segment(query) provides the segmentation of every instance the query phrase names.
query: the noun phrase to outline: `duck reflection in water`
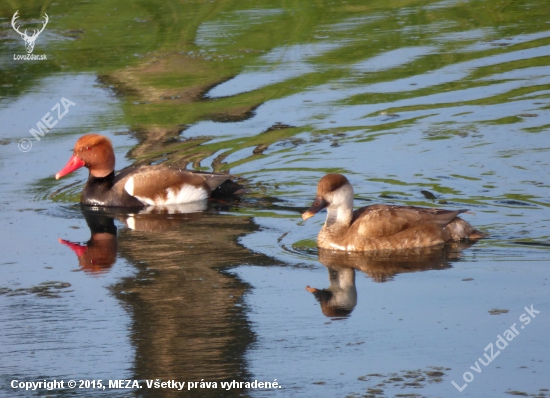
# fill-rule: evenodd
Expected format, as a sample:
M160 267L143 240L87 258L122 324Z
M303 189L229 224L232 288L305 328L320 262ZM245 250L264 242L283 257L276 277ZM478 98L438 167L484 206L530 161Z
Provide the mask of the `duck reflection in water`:
M57 239L61 243L69 247L77 255L79 266L83 271L92 274L98 275L108 272L115 263L117 258L118 245L116 220L122 223L131 230L146 232L161 232L171 230L185 221L193 220L203 217L203 212L210 206L206 200L183 205L160 207L151 207L144 209L136 209L136 213L128 213L128 210L108 208L100 208L81 204L81 211L91 232L91 238L84 244L63 239Z
M323 314L328 317L335 318L349 317L357 304L357 292L355 284L355 270L361 271L378 283L391 281L396 274L432 270L442 270L452 267L451 263L459 259L462 250L474 244L474 242L456 242L442 246L411 249L398 251L376 252L344 252L318 248L318 260L328 268L330 285L328 288L320 289L308 286L306 290L312 293L320 304Z
M91 236L87 243L83 244L58 238L59 242L67 246L77 255L80 268L87 273L96 274L101 274L107 272L113 266L116 261L118 247L117 236L117 228L114 223L114 218L110 213L91 211L84 206L81 206L82 213L91 232Z
M329 274L330 287L323 289L319 289L308 286L305 289L313 294L320 304L323 314L328 317L348 317L356 306L357 302L357 292L355 284L355 269L346 267L335 267L327 266Z

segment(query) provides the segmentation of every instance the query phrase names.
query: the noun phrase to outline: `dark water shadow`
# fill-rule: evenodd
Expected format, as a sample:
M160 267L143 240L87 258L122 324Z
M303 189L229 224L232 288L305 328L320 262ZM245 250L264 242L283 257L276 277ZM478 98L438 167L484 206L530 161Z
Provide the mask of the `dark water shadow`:
M249 396L245 389L222 390L220 381L247 380L251 379L245 355L256 339L246 315L247 309L242 297L251 288L235 275L225 271L244 262L256 265L274 265L274 260L250 251L236 243L239 236L256 231L258 227L247 217L227 216L219 213L233 204L225 202L207 202L204 211L188 213L175 212L164 209L149 209L135 213L120 212L82 206L82 213L91 231L91 237L85 244L59 240L71 248L77 255L80 268L94 276L110 271L117 260L123 258L135 267L136 273L123 279L111 288L112 294L119 299L132 318L130 336L135 352L132 368L134 380L149 380L160 378L164 380L218 382L218 389L185 390L186 396L217 397ZM137 396L178 396L178 390L159 390L144 388L138 391Z
M362 253L340 252L318 248L318 260L328 268L330 287L322 289L307 286L306 290L312 293L320 304L323 314L329 317L349 317L357 304L357 291L355 283L355 271L357 270L367 275L375 282L381 283L392 281L396 274L433 270L444 270L452 267L452 263L460 258L462 250L469 247L474 243L468 242L460 242L441 246L398 251L392 251L372 253Z

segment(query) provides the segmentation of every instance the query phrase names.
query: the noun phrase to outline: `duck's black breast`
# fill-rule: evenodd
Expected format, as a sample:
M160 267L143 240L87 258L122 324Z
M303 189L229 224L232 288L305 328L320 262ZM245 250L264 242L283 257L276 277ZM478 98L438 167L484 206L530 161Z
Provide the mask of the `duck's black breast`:
M93 206L114 207L144 207L144 204L136 198L128 194L124 189L124 184L122 180L127 176L127 172L121 173L115 177L114 171L105 177L94 177L91 173L81 195L81 203L87 205Z

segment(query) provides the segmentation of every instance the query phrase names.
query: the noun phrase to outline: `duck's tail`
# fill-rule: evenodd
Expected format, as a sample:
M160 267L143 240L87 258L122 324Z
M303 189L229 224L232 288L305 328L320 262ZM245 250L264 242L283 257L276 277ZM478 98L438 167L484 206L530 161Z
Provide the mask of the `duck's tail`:
M488 236L488 235L476 229L470 224L462 219L456 216L449 224L447 224L445 228L450 235L453 241L458 241L466 239L471 240L477 240Z

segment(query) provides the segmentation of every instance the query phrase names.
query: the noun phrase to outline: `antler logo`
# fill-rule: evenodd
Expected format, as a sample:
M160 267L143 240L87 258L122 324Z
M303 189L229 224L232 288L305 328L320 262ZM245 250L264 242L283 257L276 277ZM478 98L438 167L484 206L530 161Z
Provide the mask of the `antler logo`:
M18 17L18 10L13 16L11 23L14 30L19 34L20 34L25 42L25 46L28 54L31 54L33 51L36 39L46 26L49 20L48 14L44 13L44 18L45 20L41 29L39 30L35 29L31 36L27 35L27 29L22 33L16 25L16 21Z

